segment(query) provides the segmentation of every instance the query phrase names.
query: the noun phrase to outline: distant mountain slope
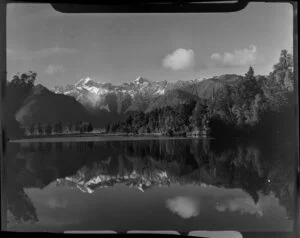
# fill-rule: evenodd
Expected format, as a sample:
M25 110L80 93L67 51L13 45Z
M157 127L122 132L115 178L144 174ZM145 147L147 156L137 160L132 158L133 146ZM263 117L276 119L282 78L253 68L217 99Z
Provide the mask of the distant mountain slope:
M168 106L173 107L175 107L181 104L189 103L191 101L196 101L200 99L198 97L187 92L183 91L179 89L175 89L166 93L166 94L159 97L151 103L147 109L146 108L146 112L149 112L157 108L163 108Z
M181 89L200 98L208 98L212 96L215 93L222 88L227 84L228 85L233 84L237 82L243 78L242 76L231 74L227 74L229 75L223 75L216 77L215 77L198 82L194 84L189 85Z
M23 126L28 126L32 124L41 123L50 123L63 122L61 123L75 122L79 120L89 120L89 115L85 108L72 97L64 95L56 94L50 91L46 88L41 85L38 85L33 87L31 92L29 96L25 99L22 105L15 115L18 122Z

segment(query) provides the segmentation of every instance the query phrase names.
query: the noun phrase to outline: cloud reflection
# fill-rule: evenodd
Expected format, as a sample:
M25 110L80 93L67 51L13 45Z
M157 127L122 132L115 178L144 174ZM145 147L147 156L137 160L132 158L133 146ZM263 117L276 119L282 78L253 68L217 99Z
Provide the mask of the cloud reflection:
M199 202L194 199L187 197L180 197L180 196L172 199L168 199L166 202L166 205L169 210L174 213L179 215L181 217L187 219L189 218L198 216L199 212Z
M238 198L228 199L224 201L217 203L216 208L218 211L223 212L227 211L234 212L238 211L242 214L247 214L256 215L260 217L263 216L263 212L260 204L259 203L255 204L252 198L248 197L240 197Z

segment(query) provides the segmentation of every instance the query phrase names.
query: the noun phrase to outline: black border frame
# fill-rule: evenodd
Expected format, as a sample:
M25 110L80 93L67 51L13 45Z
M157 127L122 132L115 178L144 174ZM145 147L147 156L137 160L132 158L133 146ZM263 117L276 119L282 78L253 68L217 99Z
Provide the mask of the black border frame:
M248 0L244 1L240 0L233 1L229 0L210 1L208 0L197 1L181 0L128 0L123 2L115 0L61 0L30 0L26 1L12 0L0 0L0 136L1 184L1 231L6 230L6 209L7 209L5 189L6 179L6 172L4 169L4 162L3 157L5 153L7 139L5 134L5 130L2 126L2 112L7 76L6 65L7 67L6 44L6 5L10 3L51 3L55 10L59 10L68 13L78 13L85 9L85 12L92 13L179 13L223 12L233 12L241 10L246 7L249 2L284 2L292 4L293 8L293 46L294 68L295 110L295 115L299 120L299 86L298 81L299 77L298 70L298 5L297 1L271 0ZM294 233L294 237L300 237L300 176L299 149L295 153L295 158L298 166L296 166L295 196ZM277 237L275 233L264 232L258 233L256 237ZM299 142L299 123L296 127L297 138ZM241 232L245 238L247 233ZM49 235L46 232L41 235ZM282 237L292 237L283 235ZM248 232L252 234L257 232ZM70 4L72 7L70 10ZM16 232L14 235L18 235Z

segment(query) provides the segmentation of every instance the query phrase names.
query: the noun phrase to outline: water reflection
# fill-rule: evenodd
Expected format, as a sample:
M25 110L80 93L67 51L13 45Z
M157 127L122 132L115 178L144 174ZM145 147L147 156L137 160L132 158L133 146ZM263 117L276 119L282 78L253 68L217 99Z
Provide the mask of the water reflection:
M248 213L249 214L255 214L260 217L264 215L263 214L262 208L260 203L255 203L254 200L249 197L238 197L236 198L226 199L220 203L217 204L216 209L221 212L228 210L232 212L236 212L237 211L241 213L242 214Z
M188 197L174 197L176 198L169 199L167 200L166 205L168 209L177 214L181 217L186 219L200 215L199 214L199 201L198 201L195 199Z
M55 182L56 189L63 188L74 189L88 194L107 187L113 187L119 184L137 189L142 192L158 187L187 186L195 186L199 188L205 188L211 186L227 189L237 188L243 190L249 197L222 197L215 201L214 209L218 212L236 212L253 215L260 217L264 215L261 198L271 194L279 201L279 205L285 208L288 218L292 220L293 202L294 161L292 148L283 146L275 148L266 145L262 146L243 141L229 141L191 140L151 140L149 141L122 141L88 142L46 143L33 143L9 144L6 158L8 179L7 191L9 212L16 222L38 222L38 216L34 205L24 190L31 188L45 189L49 184ZM200 212L200 200L187 196L176 196L165 200L165 206L170 211L185 219L198 216ZM59 200L50 197L45 203L52 209L64 209L69 204L64 196Z

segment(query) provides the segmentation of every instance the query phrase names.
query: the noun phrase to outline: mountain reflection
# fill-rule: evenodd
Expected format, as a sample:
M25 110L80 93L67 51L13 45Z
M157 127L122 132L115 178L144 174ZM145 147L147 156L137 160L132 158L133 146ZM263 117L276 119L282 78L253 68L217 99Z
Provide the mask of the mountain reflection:
M9 144L6 157L8 182L7 187L8 209L17 222L28 221L34 222L38 220L34 205L24 191L29 188L43 189L55 180L57 186L67 187L81 190L83 192L92 193L98 189L113 186L120 183L145 191L157 186L188 185L204 186L211 185L226 188L240 188L253 198L249 200L230 199L216 205L216 209L220 212L227 210L262 215L257 204L260 194L267 195L271 193L279 199L279 203L286 208L288 216L292 219L293 203L294 161L292 149L288 146L283 145L274 148L269 145L257 145L237 140L231 143L225 141L207 140L171 140L84 142L52 143L33 143ZM177 197L167 201L167 208L183 217L189 217L198 215L198 204L190 199L183 197Z

